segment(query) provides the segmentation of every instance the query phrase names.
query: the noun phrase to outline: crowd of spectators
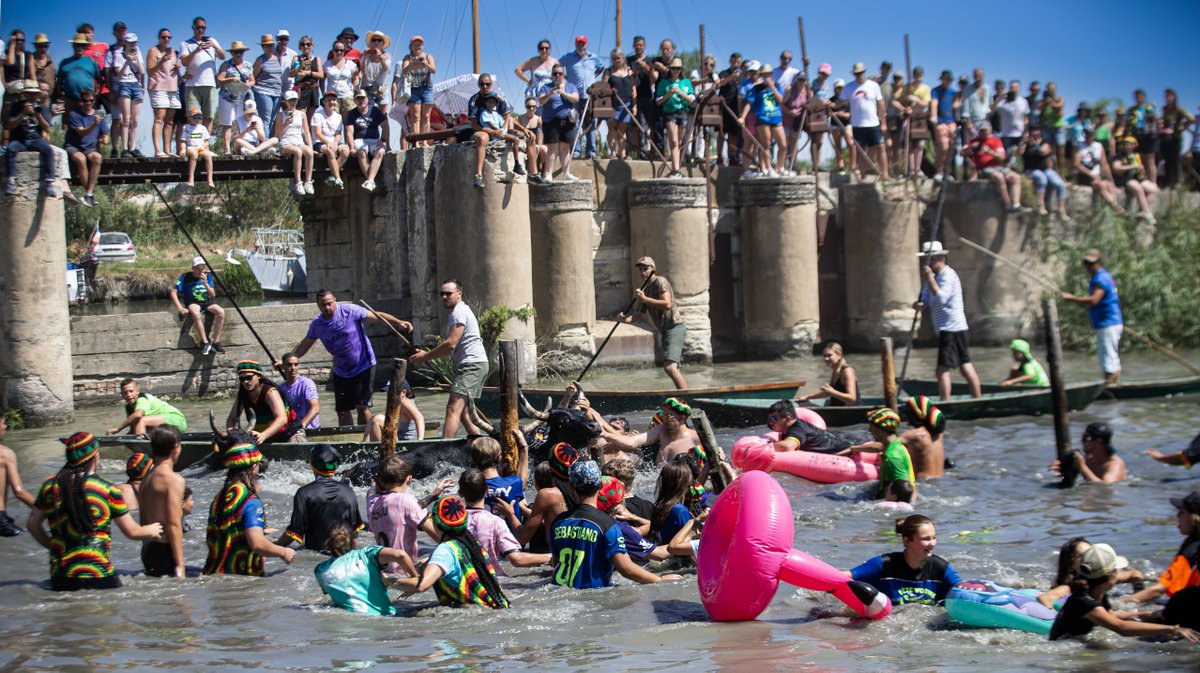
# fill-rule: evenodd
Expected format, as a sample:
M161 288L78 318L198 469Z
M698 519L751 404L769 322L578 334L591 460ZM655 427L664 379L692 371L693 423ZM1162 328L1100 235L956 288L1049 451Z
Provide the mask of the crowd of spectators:
M89 205L106 145L108 158L142 158L137 123L143 101L154 110L150 149L156 157L186 156L192 183L196 164L204 163L211 183L212 156L217 152L286 157L293 163L293 189L298 196L312 194L313 159L323 157L330 167L328 182L341 188L344 164L354 155L371 190L384 152L393 146L388 120L391 107L404 105L397 148L473 139L479 146L474 183L482 188L484 146L495 140L512 144L513 176L529 175L532 181L572 180L567 167L572 158L598 158L604 146L599 130L605 122L608 157L655 159L669 165L670 177L681 177L685 163L706 161L745 167L745 177L785 175L820 165L828 135L835 170L884 179L922 174L935 179L993 180L1009 208L1019 210L1022 173L1032 181L1039 212L1055 208L1063 217L1066 184L1090 185L1104 202L1122 213L1124 201L1150 220L1159 188L1200 182L1200 126L1169 88L1160 107L1137 89L1132 106L1094 109L1082 102L1071 115L1056 83L987 81L982 68L958 79L947 69L930 88L921 67L912 68L911 83L886 60L873 76L861 62L848 69L849 81L835 77L832 65L821 63L810 81L808 60L796 68L791 51L780 53L777 66L731 53L729 67L718 72L715 58L706 55L688 75L673 40L661 40L657 54L648 53L645 37L635 36L631 54L614 48L605 61L592 52L586 35L575 36L574 49L555 58L550 40L538 41L537 54L514 68L525 87L519 110L496 92L492 75L484 73L464 115L452 116L437 108L434 96L438 65L421 35L411 36L406 53L393 59L387 34L369 31L362 51L354 28L343 28L322 58L312 36L301 36L294 51L288 30L261 35L256 58L245 41L233 40L226 47L208 33L208 21L198 16L191 23L191 37L176 43L170 29L160 29L148 50L121 20L112 25L112 43L97 41L92 24L80 24L71 42L74 54L54 64L47 34L37 34L28 52L23 30L13 30L4 46L5 136L10 172L15 152L38 151L44 158L43 181L51 191L69 161ZM62 154L47 142L56 116L67 134ZM805 144L809 147L807 167L800 164Z

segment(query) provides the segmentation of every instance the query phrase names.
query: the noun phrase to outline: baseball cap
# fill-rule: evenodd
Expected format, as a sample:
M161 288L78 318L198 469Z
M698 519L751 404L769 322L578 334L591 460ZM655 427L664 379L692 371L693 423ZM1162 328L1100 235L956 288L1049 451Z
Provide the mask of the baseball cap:
M1102 257L1100 250L1094 248L1086 251L1082 258L1085 263L1095 263L1100 261Z
M635 266L643 266L651 268L656 268L655 262L652 257L647 256L643 256L636 261Z
M836 88L845 86L845 82L844 80L839 78L834 81L833 86Z
M244 102L243 111L246 112L256 112L257 108L256 104L254 100L249 99Z
M853 65L852 73L857 75L857 74L866 72L866 65L862 62L858 62Z
M276 37L286 37L290 38L290 32L286 29L279 29L276 34Z
M1086 579L1096 579L1109 576L1115 572L1129 566L1128 560L1124 557L1117 555L1110 545L1103 543L1091 545L1080 557L1080 575Z
M283 97L284 100L296 100L300 97L297 91L288 89L290 90L285 91Z
M1178 509L1194 514L1200 514L1200 491L1194 491L1183 498L1171 498L1170 501L1172 505Z
M761 67L761 63L756 60L750 60L745 66L751 71L757 71Z
M342 457L338 451L330 444L319 444L312 448L310 454L310 465L314 471L325 476L332 476L340 465L342 461Z
M417 34L418 35L413 35L410 39L410 45L414 42L419 42L424 43L424 39L421 35Z
M354 97L356 99L362 98L366 98L367 94L365 90L360 89L355 92Z
M198 266L207 266L204 257L198 255L193 258L191 266L194 268Z
M575 42L578 43L582 42L583 43L588 43L588 39L586 35L580 34L575 37Z
M818 73L820 73L828 75L832 73L832 66L828 63L822 63L818 68Z
M124 37L124 42L129 43L138 43L138 36L132 32L128 32Z

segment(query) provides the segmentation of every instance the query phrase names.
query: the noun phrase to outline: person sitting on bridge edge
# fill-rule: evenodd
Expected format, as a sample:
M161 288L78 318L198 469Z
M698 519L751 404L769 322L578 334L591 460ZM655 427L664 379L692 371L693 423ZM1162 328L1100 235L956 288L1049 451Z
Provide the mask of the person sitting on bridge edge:
M497 93L489 92L483 96L483 108L479 110L477 115L471 118L471 125L475 130L474 137L476 144L476 156L474 180L474 186L482 189L485 185L482 173L488 144L492 138L510 141L515 149L521 138L506 131L511 118L500 111L499 107L501 100Z
M188 162L188 179L187 184L189 188L194 187L194 178L197 161L202 157L205 163L207 174L207 186L216 188L212 178L213 164L213 153L209 148L210 132L203 122L204 120L203 114L199 108L192 108L189 112L188 123L184 125L181 133Z
M226 352L220 341L225 314L223 308L215 303L216 291L208 277L207 264L202 256L197 255L192 261L192 270L180 275L175 284L169 291L170 298L181 318L192 317L201 345L201 356L209 356L214 350L222 354ZM211 313L214 317L211 338L205 333L203 313ZM183 295L183 304L179 299Z
M16 184L15 179L17 154L26 151L37 151L41 156L41 178L44 183L45 194L52 198L57 196L54 177L55 157L53 149L48 141L51 128L48 113L39 102L40 88L36 80L24 80L21 84L21 98L14 98L4 119L4 129L9 133L9 144L5 155L7 171L6 195L16 194Z
M177 408L148 393L141 393L137 382L131 378L126 378L121 381L120 390L125 403L125 410L127 417L121 424L115 427L107 428L107 434L115 435L125 428L129 428L131 434L137 436L146 436L150 429L163 425L173 426L181 433L187 430L186 418Z

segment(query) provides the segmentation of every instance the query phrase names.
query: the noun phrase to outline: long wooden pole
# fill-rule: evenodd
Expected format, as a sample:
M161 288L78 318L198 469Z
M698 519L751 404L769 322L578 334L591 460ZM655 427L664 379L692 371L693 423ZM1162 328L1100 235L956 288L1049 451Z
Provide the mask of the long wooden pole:
M514 429L519 431L518 419L520 356L521 350L519 340L504 340L499 342L499 361L503 395L501 399L501 416L500 420L501 432L500 441L502 452L506 459L510 475L515 474L519 458L519 446L513 434Z
M622 44L622 0L616 0L615 19L615 31L616 47L620 48Z
M472 0L472 24L473 64L473 71L476 75L481 73L480 38L479 5L479 0Z
M1052 282L1026 269L1020 265L982 246L967 239L960 237L960 241L969 247L995 259L1009 266L1028 278L1040 284L1047 289L1057 294L1063 294L1062 290ZM1168 347L1124 325L1123 332L1143 343L1187 369L1193 374L1200 375L1200 368L1190 362Z
M898 394L893 355L893 341L891 337L882 337L880 342L881 367L885 405L898 411Z
M592 357L579 375L575 379L575 381L582 381L604 348L610 340L621 323L619 318L614 324L609 333L597 349ZM627 314L631 311L638 300L635 296L623 313ZM645 281L641 287L642 292L653 279L655 274L652 274L650 278Z
M382 430L380 445L380 460L391 457L395 452L400 407L407 370L407 360L402 358L393 358L394 370L390 387L388 392L384 424Z
M709 475L715 493L720 494L727 486L726 474L722 469L723 457L710 422L703 410L695 409L691 415L694 427L700 439L701 446L704 450L709 467Z
M1045 333L1047 344L1047 359L1050 371L1051 396L1055 431L1056 456L1059 462L1062 476L1059 486L1063 488L1073 487L1078 476L1071 450L1069 416L1063 370L1063 356L1058 323L1057 304L1052 298L1044 297L1042 301L1042 307L1045 320Z
M903 92L904 101L907 105L909 95L911 91L912 75L909 40L909 35L905 33L904 38L905 66L906 72L905 86ZM910 138L910 119L904 118L904 144L903 149L904 175L911 176L909 164ZM899 92L893 94L898 96Z

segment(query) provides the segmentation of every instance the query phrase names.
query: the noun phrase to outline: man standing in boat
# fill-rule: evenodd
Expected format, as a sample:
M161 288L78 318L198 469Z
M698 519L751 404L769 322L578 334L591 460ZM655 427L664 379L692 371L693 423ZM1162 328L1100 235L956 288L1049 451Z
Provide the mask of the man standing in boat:
M641 276L643 287L635 291L635 296L640 305L631 315L619 314L619 318L624 322L629 323L644 314L659 334L664 355L664 370L678 390L687 389L687 383L679 367L686 335L686 325L677 317L672 285L666 277L657 273L654 260L648 256L644 256L636 261L636 266Z
M349 425L353 423L351 412L357 408L359 425L365 425L370 417L373 389L373 377L376 361L372 346L365 332L364 322L381 322L385 320L395 327L406 332L412 332L412 324L381 312L370 312L354 304L339 304L331 290L322 289L317 292L316 302L320 312L312 321L307 334L291 351L297 359L302 358L319 339L333 359L333 379L335 395L335 405L339 425ZM282 362L276 361L276 366L283 366Z
M409 366L414 367L423 362L450 355L453 363L454 377L442 430L442 438L452 438L458 433L460 421L470 435L484 434L470 419L467 413L467 402L480 396L490 367L477 320L472 310L462 299L463 285L453 278L442 282L439 293L444 307L450 312L446 326L446 339L428 351L418 351L409 358Z
M973 397L981 398L981 383L971 360L969 349L968 326L965 315L961 282L955 270L948 266L946 259L947 252L939 241L931 241L924 244L918 256L926 259L927 263L922 268L923 286L920 299L913 305L918 312L928 303L932 312L934 329L938 336L938 351L936 371L940 400L949 400L951 395L951 370L957 367L967 381Z
M1096 334L1099 361L1107 383L1111 385L1119 382L1121 367L1118 350L1121 336L1123 332L1123 318L1116 283L1109 271L1103 267L1101 253L1098 249L1089 249L1083 256L1083 264L1090 276L1088 295L1078 296L1063 291L1061 298L1065 301L1076 303L1086 307L1091 325Z

